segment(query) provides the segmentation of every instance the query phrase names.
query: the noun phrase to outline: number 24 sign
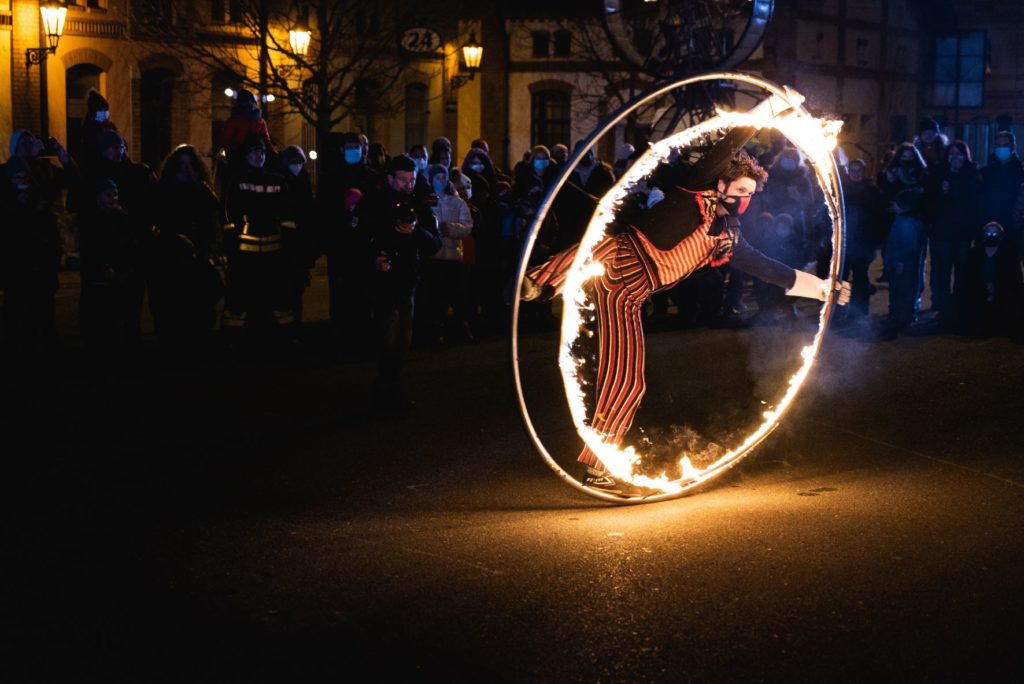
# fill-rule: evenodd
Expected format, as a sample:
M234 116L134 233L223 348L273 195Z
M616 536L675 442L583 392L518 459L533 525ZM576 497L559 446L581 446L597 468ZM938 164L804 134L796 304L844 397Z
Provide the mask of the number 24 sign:
M407 29L402 35L400 42L402 47L406 50L412 52L431 52L436 50L441 47L441 39L439 34L435 31L431 29L420 27Z

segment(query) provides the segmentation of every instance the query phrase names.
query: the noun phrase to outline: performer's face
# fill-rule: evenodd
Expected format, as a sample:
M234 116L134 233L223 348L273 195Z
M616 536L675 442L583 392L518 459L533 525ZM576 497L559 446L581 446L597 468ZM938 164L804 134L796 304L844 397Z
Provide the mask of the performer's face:
M718 182L718 194L723 201L719 204L720 212L739 215L743 213L749 204L750 199L757 189L757 183L753 178L741 177L727 183L722 178Z

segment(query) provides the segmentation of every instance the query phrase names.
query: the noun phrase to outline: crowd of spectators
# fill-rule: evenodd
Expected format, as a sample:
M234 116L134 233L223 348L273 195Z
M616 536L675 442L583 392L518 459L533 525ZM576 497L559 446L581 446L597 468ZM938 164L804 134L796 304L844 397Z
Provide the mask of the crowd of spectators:
M506 334L509 323L509 293L525 236L570 154L567 144L532 147L510 170L495 167L486 140L475 140L458 162L451 142L443 137L394 155L357 132L345 133L333 155L325 154L315 189L301 146L275 147L254 96L242 90L211 165L190 145L177 146L155 170L133 160L104 98L91 92L76 160L57 142L20 129L11 136L0 201L5 216L0 264L4 347L15 352L48 349L57 343L54 301L61 267L81 272L80 322L84 344L93 353L114 360L138 351L143 307L149 306L159 340L171 351L302 349L302 302L315 262L324 257L328 276L331 345L342 354L377 353L380 366L374 397L384 407L409 405L400 385L403 360L409 348L431 349ZM845 277L853 282L852 302L837 318L841 325L870 320L869 303L882 281L888 284L888 315L880 320L882 337L891 338L919 327L927 257L934 330L981 336L1022 336L1024 225L1024 173L1012 132L998 133L993 155L981 166L963 141L946 139L935 122L926 118L914 140L897 145L874 175L865 159L843 160L840 171L846 211ZM744 239L778 261L825 276L830 263L832 226L809 162L783 139L773 139L756 151L770 177L744 217ZM655 295L645 315L649 329L679 328L740 318L768 324L792 320L800 314L778 288L746 278L724 266L706 269L669 291ZM590 150L581 157L539 229L532 259L540 260L581 240L598 200L627 172L639 151L627 143L608 164ZM649 207L659 201L681 154L636 186L635 201ZM555 323L550 304L523 305L523 326L546 329ZM871 279L879 256L885 267Z

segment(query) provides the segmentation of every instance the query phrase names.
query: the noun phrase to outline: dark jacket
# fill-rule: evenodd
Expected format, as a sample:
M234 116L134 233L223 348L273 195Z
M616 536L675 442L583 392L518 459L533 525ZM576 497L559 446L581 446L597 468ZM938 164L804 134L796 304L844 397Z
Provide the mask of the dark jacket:
M438 252L442 244L436 220L429 206L412 195L407 195L388 188L365 199L358 208L360 216L359 225L367 238L366 267L372 271L374 286L394 293L411 292L419 282L421 260ZM411 234L401 234L395 230L396 220L410 210L415 214L416 226ZM391 264L388 271L377 271L374 266L377 256L386 256Z
M220 203L209 186L205 183L190 182L182 183L169 179L158 185L156 193L156 205L155 220L158 231L165 236L180 235L188 239L193 245L199 259L206 260L219 244L221 237L221 229L224 222Z
M934 208L933 220L931 226L933 237L967 242L973 239L982 225L981 220L982 208L979 202L982 184L981 177L973 163L967 163L955 174L946 166L938 173L929 187L931 195L930 200Z
M1005 163L1000 162L993 153L989 158L988 163L981 171L982 180L981 197L981 224L991 221L997 221L1006 228L1010 228L1012 224L1014 206L1018 192L1024 180L1024 169L1019 158L1015 154Z

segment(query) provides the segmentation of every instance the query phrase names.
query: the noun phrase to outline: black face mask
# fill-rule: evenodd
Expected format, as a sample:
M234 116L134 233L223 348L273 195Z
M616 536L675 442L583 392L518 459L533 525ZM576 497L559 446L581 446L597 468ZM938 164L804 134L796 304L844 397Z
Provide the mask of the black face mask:
M1001 244L1002 236L993 234L987 234L983 236L983 244L987 247L996 247Z
M728 216L739 216L745 212L750 203L751 197L747 196L743 196L721 195L719 202Z
M916 165L913 161L909 160L900 161L900 168L908 172L912 171L916 169Z

